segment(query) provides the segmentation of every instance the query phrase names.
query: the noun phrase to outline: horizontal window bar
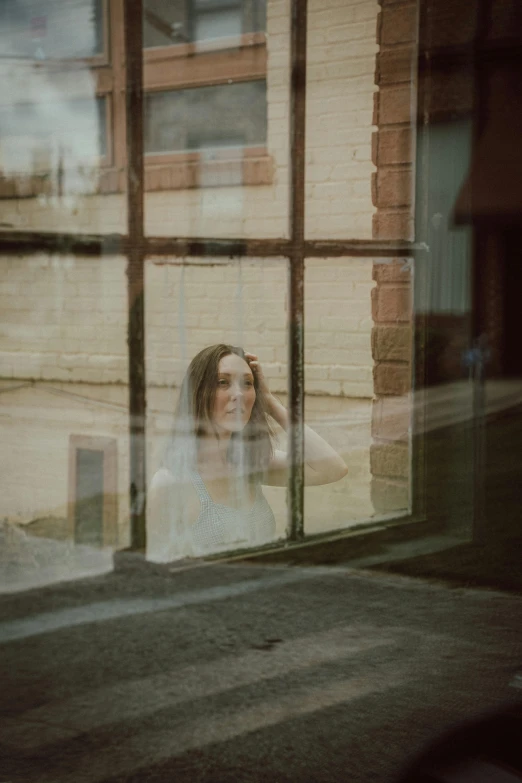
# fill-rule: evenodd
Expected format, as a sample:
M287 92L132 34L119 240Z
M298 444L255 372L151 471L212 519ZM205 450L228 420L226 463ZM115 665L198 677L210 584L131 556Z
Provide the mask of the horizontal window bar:
M290 239L247 239L147 237L143 239L143 253L147 256L169 257L166 263L179 263L175 259L183 259L183 264L191 256L207 257L240 256L256 257L293 256L296 249ZM67 234L50 232L0 231L0 254L47 252L95 255L125 254L129 252L130 242L127 236L119 234ZM424 243L399 241L345 239L347 240L313 240L304 242L302 252L305 257L315 258L348 256L353 257L395 257L429 250Z

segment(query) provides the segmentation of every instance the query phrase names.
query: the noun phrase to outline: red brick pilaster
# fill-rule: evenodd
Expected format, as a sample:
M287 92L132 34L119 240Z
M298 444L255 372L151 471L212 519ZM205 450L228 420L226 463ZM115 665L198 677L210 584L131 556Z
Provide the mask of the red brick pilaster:
M388 513L409 508L410 473L409 428L411 413L410 393L412 372L412 306L411 271L405 259L397 259L389 264L375 262L373 275L376 285L372 293L372 312L374 323L372 338L372 351L374 362L374 400L372 418L372 445L371 449L372 499L376 513ZM376 81L379 91L375 94L374 123L378 128L373 137L373 161L377 168L372 181L373 202L376 210L373 220L373 236L377 239L413 239L413 178L414 136L416 108L416 72L417 4L411 0L380 0L381 10L378 20L377 33L379 48L376 64Z

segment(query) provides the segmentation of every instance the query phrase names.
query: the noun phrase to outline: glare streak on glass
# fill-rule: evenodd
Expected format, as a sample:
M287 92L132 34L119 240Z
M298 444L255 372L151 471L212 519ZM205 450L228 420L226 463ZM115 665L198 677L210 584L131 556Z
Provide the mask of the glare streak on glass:
M50 102L16 103L0 108L0 156L4 172L13 174L46 172L62 165L69 167L73 164L96 164L107 154L106 115L106 99L100 97L88 99L73 99Z

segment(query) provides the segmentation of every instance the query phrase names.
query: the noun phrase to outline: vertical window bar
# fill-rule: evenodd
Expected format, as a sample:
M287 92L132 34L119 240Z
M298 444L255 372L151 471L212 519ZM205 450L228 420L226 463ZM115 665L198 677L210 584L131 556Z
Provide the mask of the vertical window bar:
M146 397L145 392L144 293L144 205L143 98L142 31L142 0L124 0L125 61L126 71L126 118L127 180L127 214L129 243L127 273L128 281L128 339L129 385L130 487L130 505L131 549L144 549L146 545L145 493L146 489L145 432Z
M289 280L289 397L290 423L289 442L290 464L287 536L294 542L304 537L304 232L305 210L305 143L307 0L292 0L291 13L291 158L290 162L291 172L290 210L292 250L290 257Z

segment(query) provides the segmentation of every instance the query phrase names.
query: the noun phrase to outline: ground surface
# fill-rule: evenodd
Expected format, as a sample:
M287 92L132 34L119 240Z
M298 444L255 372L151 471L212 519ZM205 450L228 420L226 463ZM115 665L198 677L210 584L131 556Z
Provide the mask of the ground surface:
M15 783L116 783L146 781L223 781L374 782L392 780L404 763L435 734L462 719L519 698L522 693L511 685L522 666L522 597L483 590L458 589L381 574L358 572L342 567L291 568L284 566L215 564L186 569L150 566L131 556L120 558L115 573L0 597L0 669L1 675L0 780Z

